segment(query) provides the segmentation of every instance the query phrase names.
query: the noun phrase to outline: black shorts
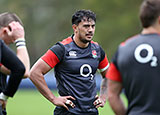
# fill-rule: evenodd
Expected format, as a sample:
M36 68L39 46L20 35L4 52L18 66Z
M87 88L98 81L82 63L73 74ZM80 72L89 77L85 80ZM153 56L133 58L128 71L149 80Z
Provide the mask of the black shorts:
M56 107L54 111L54 115L82 115L80 114L77 114L71 113L66 109L62 107ZM82 113L82 114L83 115L98 115L98 112L94 113Z
M56 107L54 111L54 115L76 115L72 113L71 113L67 110L64 108L60 107Z

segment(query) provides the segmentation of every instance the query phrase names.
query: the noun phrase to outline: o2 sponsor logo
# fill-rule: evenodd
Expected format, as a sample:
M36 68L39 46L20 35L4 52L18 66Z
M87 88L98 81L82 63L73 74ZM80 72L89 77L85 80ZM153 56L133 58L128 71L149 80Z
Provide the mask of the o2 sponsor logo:
M156 56L154 56L154 50L151 45L147 44L142 44L138 46L137 46L134 53L135 59L140 63L146 63L150 62L150 66L152 67L156 67L158 63L157 62L158 60ZM141 52L144 50L145 50L147 55L143 56L141 56Z
M93 80L94 75L92 74L90 73L92 73L92 69L90 65L88 64L83 64L80 68L80 75L84 77L87 77L91 76L91 80ZM88 73L84 73L84 69L87 68L88 69Z

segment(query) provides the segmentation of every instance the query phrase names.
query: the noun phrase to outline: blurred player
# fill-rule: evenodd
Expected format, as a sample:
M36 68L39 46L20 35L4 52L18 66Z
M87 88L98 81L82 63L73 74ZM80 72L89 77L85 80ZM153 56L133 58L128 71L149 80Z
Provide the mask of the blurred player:
M27 49L26 47L25 38L25 34L24 29L22 25L23 25L21 21L17 15L13 13L6 12L1 14L0 15L0 39L1 39L8 45L12 43L15 43L16 46L17 56L22 62L24 65L26 69L24 76L24 78L28 77L29 75L30 62ZM0 67L0 92L1 92L5 91L6 85L7 87L6 81L7 75L11 74L10 73L10 70L4 66L3 62ZM4 105L4 111L3 111L5 114L5 106L7 105ZM10 57L11 59L13 58L11 57Z
M10 70L10 77L8 81L8 83L1 93L0 94L0 115L6 115L6 113L5 109L7 100L9 97L13 97L18 88L19 85L25 72L25 68L23 64L17 57L14 52L10 50L1 39L0 41L0 62L6 67Z
M116 53L112 60L112 62L107 74L108 82L108 99L111 106L116 115L158 115L160 114L160 93L159 89L160 85L160 49L159 45L160 41L160 0L144 0L141 6L140 13L140 18L143 29L141 33L135 36L120 44ZM120 97L121 92L124 87L126 96L128 100L128 108L126 109L123 102Z
M105 53L99 45L99 44L92 41L92 38L94 34L95 30L96 16L92 11L88 10L78 10L72 17L72 27L74 31L73 35L56 44L45 53L34 65L31 70L30 78L35 85L42 94L44 96L52 103L57 106L54 112L54 115L71 115L75 114L76 115L80 114L87 115L98 115L97 107L103 107L105 103L106 99L106 80L105 75L106 71L109 66L109 64ZM47 85L44 79L44 75L54 67L55 67L55 75L57 82L57 86L60 97L56 97L50 90ZM102 85L100 93L100 98L97 94L96 87L95 75L98 68L100 70L103 78Z

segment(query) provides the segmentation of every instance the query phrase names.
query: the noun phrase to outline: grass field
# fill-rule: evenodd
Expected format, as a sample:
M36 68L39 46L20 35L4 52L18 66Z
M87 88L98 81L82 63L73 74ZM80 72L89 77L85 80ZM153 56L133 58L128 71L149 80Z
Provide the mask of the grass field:
M54 105L53 105L48 101L36 90L17 90L19 91L15 94L14 98L9 98L7 106L7 109L8 115L53 115L53 111L55 107ZM110 107L109 106L108 102L107 102L104 108L99 108L99 115L114 115ZM123 94L122 97L125 101L126 104L126 100ZM58 95L56 91L52 92L56 95Z

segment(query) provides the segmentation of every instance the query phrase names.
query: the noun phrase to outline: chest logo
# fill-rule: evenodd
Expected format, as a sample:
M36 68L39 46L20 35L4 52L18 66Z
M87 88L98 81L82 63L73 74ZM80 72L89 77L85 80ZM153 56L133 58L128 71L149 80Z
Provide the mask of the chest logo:
M158 61L157 63L158 59L155 55L154 57L154 50L152 46L148 44L142 44L138 46L135 50L134 55L136 60L141 63L146 63L150 62L150 66L152 67L156 67L158 65ZM141 54L144 54L143 51L147 52L146 53L146 54L142 56Z
M92 50L92 57L95 58L97 57L97 54L96 50Z
M69 54L69 56L74 57L78 56L77 55L76 51L70 51Z

